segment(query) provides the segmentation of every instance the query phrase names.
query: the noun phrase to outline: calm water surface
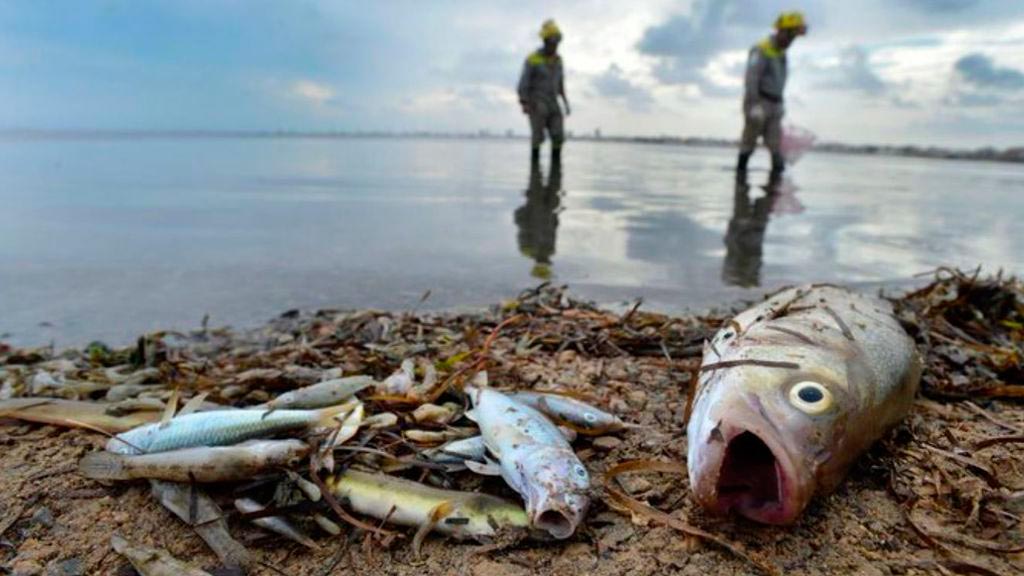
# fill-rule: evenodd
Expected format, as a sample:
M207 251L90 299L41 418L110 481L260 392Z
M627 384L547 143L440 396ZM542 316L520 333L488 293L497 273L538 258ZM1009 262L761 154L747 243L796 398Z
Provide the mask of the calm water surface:
M93 339L122 343L149 329L195 327L208 312L213 324L255 325L289 308L411 308L430 289L429 308L482 305L508 297L546 277L569 284L577 294L611 304L643 296L648 308L678 311L726 303L795 281L830 281L868 286L909 284L915 274L943 265L1001 267L1011 272L1024 271L1024 167L1000 164L812 154L802 160L774 196L765 195L763 169L751 172L749 189L734 183L732 150L571 141L560 172L530 170L525 142L517 140L287 139L0 140L0 334L13 343L80 344ZM757 167L767 163L763 151L754 159Z

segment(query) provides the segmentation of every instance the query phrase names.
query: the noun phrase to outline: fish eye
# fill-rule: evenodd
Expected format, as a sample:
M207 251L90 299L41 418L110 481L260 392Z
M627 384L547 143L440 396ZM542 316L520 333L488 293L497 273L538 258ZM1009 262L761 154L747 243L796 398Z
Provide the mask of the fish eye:
M821 414L831 409L833 402L833 398L831 392L824 386L818 382L808 381L797 382L790 390L789 395L790 403L800 410L811 415L816 415Z
M581 466L576 466L575 468L575 472L577 476L582 477L580 478L586 477L587 473L585 469Z
M588 413L584 413L584 418L587 422L591 423L595 422L597 418L595 414L594 413L586 412Z

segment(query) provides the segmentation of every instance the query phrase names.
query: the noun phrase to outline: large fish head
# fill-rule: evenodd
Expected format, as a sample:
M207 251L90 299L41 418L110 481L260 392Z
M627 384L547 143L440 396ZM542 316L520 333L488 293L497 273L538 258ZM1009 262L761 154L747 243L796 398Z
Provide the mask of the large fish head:
M533 527L545 531L558 540L569 538L583 519L589 506L589 495L590 481L588 472L572 451L558 448L545 448L530 452L518 464L524 480L522 494L526 502L526 510Z
M688 425L688 467L692 490L698 502L710 511L723 515L734 512L756 521L772 524L790 524L799 516L817 490L823 467L827 467L842 440L848 414L856 409L855 402L837 382L835 373L753 366L740 366L715 370L701 387L693 407Z

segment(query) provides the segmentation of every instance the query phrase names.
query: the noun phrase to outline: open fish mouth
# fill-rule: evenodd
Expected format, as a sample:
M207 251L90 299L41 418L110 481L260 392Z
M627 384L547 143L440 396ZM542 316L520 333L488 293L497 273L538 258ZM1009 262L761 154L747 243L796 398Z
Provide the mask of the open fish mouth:
M542 512L537 516L534 523L535 527L545 531L553 537L557 539L564 539L570 537L573 533L575 529L575 524L572 519L562 512L557 510L550 509Z
M789 464L786 453L770 437L745 429L736 429L721 451L714 482L714 488L705 504L719 514L735 513L758 522L770 524L789 524L795 520L803 508L798 489L798 481Z
M589 501L586 497L575 494L560 494L551 496L540 498L532 512L532 527L546 533L555 539L562 540L571 537L582 520L589 505Z

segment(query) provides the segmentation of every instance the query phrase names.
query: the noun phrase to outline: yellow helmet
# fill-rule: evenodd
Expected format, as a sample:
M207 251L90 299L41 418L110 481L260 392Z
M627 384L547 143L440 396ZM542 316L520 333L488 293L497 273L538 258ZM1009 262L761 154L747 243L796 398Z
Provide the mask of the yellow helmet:
M561 31L553 19L547 19L542 25L539 35L542 40L546 40L550 38L555 38L560 39L562 35Z
M780 14L775 22L774 27L779 30L791 29L796 31L799 34L805 34L807 30L807 25L803 14L797 10L790 12L784 12Z

